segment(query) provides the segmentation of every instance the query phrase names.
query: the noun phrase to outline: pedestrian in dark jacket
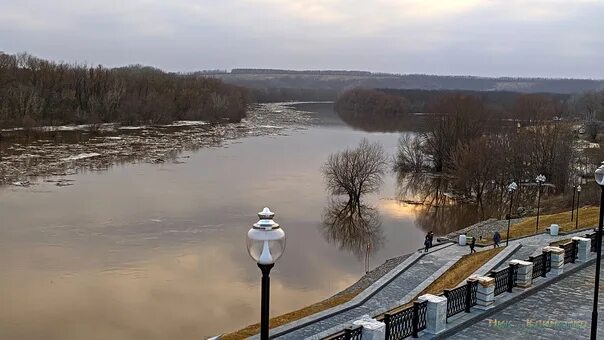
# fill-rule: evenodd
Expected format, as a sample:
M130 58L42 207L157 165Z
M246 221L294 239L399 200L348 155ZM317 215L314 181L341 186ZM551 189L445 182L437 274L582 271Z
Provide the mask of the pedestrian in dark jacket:
M430 242L428 236L426 236L424 243L425 248L424 251L424 252L428 252L429 246L430 248Z
M499 244L501 240L501 236L498 231L495 231L493 238L494 244L494 248L500 246Z
M429 247L430 249L433 245L433 239L434 235L432 231L430 231L427 236L428 238L429 243Z
M472 240L470 244L470 251L471 255L472 253L476 253L475 246L476 242L476 238L474 237L472 237Z

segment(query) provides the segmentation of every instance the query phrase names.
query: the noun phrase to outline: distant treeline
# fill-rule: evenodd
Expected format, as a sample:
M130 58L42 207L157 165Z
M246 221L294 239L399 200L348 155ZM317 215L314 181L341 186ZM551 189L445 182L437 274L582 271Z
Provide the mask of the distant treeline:
M359 76L371 76L373 73L366 71L357 71L335 70L295 70L273 69L264 69L242 68L236 68L231 71L232 74L293 74L316 75L336 75Z
M500 117L505 117L523 119L536 119L535 115L553 118L567 112L565 106L571 96L567 94L547 93L539 93L529 94L516 92L502 91L481 91L447 90L408 90L386 89L379 89L378 91L391 95L402 97L405 99L407 112L434 112L434 106L441 98L451 95L459 94L473 97L484 105L485 110ZM528 111L534 111L534 116Z
M57 63L40 59L27 54L12 55L0 53L0 125L4 127L17 126L58 125L56 124L118 122L127 124L146 123L164 123L176 120L238 121L246 115L247 91L241 87L225 84L220 79L203 77L195 74L185 74L167 73L155 68L137 65L117 68L92 67L77 64Z
M397 112L403 111L407 113L441 113L436 105L443 97L449 97L453 95L461 95L471 97L481 104L484 113L499 118L511 118L519 120L545 120L557 117L574 117L589 120L604 119L604 91L599 92L591 91L574 95L551 93L523 93L503 91L426 90L368 89L358 88L342 92L336 102L336 108L341 111L354 110L356 116L362 115L374 117L379 116L391 116L393 112L388 112L389 108L382 105L376 105L376 101L392 101L394 97L401 99L400 104L402 108L397 108Z
M604 90L604 80L584 79L561 79L505 77L495 78L468 76L444 76L420 74L398 74L376 73L361 71L299 71L272 69L235 69L228 73L219 73L212 75L229 83L252 88L277 88L326 90L340 92L356 87L373 88L408 89L439 90L497 91L503 91L529 93L559 93L570 94L591 91Z

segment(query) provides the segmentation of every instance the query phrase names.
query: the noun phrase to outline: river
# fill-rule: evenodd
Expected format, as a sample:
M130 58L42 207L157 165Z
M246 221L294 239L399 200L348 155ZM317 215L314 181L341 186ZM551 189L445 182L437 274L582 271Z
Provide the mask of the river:
M245 245L246 232L257 219L256 213L267 205L276 213L275 220L286 230L287 246L284 255L272 271L271 315L282 314L324 299L354 283L365 273L364 257L348 245L330 237L321 223L330 199L324 188L321 167L330 154L358 144L363 138L382 144L389 155L395 155L399 133L365 132L351 128L339 119L329 104L309 104L301 106L312 115L312 122L299 128L285 128L280 133L233 138L217 147L205 147L181 153L182 162L119 164L102 171L81 171L69 177L75 185L58 187L52 181L25 188L10 186L0 187L0 306L0 339L197 339L234 330L259 321L260 272L247 253ZM381 223L379 227L381 243L370 256L371 269L392 257L411 252L422 246L425 229L418 225L418 206L397 201L397 175L388 172L379 193L366 198L367 204L377 209Z

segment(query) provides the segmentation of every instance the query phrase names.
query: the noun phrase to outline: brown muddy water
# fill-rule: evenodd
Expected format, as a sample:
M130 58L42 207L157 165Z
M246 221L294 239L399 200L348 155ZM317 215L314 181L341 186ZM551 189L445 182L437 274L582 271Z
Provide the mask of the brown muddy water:
M257 219L256 214L266 205L276 212L276 219L286 231L288 241L284 255L272 271L271 316L288 312L328 297L355 282L365 272L363 243L321 225L330 200L324 188L320 169L329 154L357 144L362 138L380 142L391 156L396 152L398 133L369 133L350 128L335 115L330 104L308 104L300 107L312 113L302 113L276 105L268 107L274 116L270 124L262 122L244 133L221 139L219 143L192 148L183 147L177 161L158 164L128 162L104 167L102 171L74 171L55 178L72 180L73 185L61 186L39 179L30 187L2 186L0 192L0 339L197 339L234 330L259 321L259 270L247 254L245 244L246 232ZM370 255L371 269L392 257L411 252L420 247L426 230L451 231L479 218L471 213L434 211L423 206L399 202L401 195L418 196L420 191L433 190L420 186L409 189L395 174L388 173L380 192L365 199L367 205L377 210L377 223L373 229L378 240ZM83 147L76 147L75 153L91 151ZM261 133L276 128L278 133ZM420 183L433 183L427 178Z

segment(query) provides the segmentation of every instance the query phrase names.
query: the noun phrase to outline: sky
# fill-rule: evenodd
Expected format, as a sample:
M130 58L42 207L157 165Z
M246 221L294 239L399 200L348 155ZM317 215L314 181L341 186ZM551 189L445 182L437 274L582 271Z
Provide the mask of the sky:
M170 71L190 71L244 67L264 68L362 70L396 73L418 73L448 75L558 77L604 79L604 0L359 0L85 0L0 0L0 51L7 53L27 52L42 58L60 61L117 66L132 64L144 64Z

